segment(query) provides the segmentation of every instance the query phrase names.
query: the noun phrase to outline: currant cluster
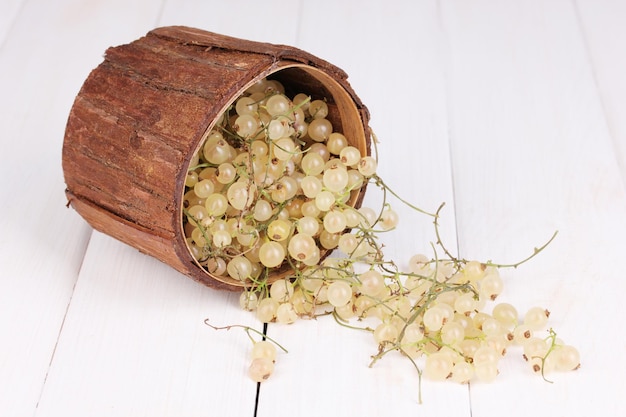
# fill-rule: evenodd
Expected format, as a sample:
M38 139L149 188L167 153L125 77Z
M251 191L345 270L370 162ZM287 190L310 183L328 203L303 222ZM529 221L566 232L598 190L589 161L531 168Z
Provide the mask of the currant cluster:
M191 252L199 264L215 275L226 275L245 284L239 300L241 307L254 312L261 322L290 324L301 318L331 315L343 326L371 332L378 351L372 358L372 365L390 352L399 352L411 361L421 377L467 383L473 380L489 382L498 376L498 363L512 346L518 346L533 371L545 376L546 371L578 369L580 361L578 351L560 340L551 328L543 339L538 333L546 330L549 313L545 308L533 307L522 315L509 303L495 303L504 287L498 270L504 267L515 267L538 254L552 239L526 259L514 265L501 265L460 259L449 252L440 239L438 225L439 211L429 214L413 206L394 193L376 173L377 161L350 144L343 134L335 131L328 117L329 109L325 100L313 100L303 92L289 99L278 81L265 79L248 89L220 118L193 159L186 183L184 219L187 241ZM445 256L413 255L404 271L384 256L378 236L397 227L400 218L387 201L388 193L414 209L433 217L438 246ZM254 343L249 374L254 381L263 382L273 373L276 356L275 342L266 339ZM350 200L365 184L382 190L384 204L377 210L367 207L353 208ZM269 283L270 272L284 265L290 266L290 275Z
M318 265L324 251L335 249L344 230L356 226L361 217L349 204L351 198L363 185L364 179L375 172L377 161L350 144L342 133L333 131L333 125L326 117L330 109L324 100L311 100L310 96L300 93L290 99L284 93L284 86L277 81L264 79L251 87L221 116L192 160L185 184L183 220L188 246L195 259L210 273L244 282L255 288L262 288L270 270L285 264Z
M498 363L514 345L519 347L532 370L545 376L545 372L556 370L564 371L578 369L580 362L579 353L574 347L564 344L551 329L545 338L539 336L540 332L546 330L549 314L545 308L533 307L522 315L509 303L494 303L504 287L497 266L472 261L456 260L432 260L423 255L414 255L409 262L409 271L403 272L396 269L394 264L376 259L376 253L357 257L353 252L341 258L327 258L317 266L297 271L292 280L284 279L274 282L265 296L253 291L243 292L239 301L242 307L255 311L258 318L264 322L292 323L300 317L313 317L332 314L341 325L371 332L378 348L371 365L390 352L399 352L409 358L420 374L431 380L450 380L460 383L467 383L473 380L492 382L498 374ZM360 230L352 235L358 242L368 231ZM492 303L491 314L485 312Z

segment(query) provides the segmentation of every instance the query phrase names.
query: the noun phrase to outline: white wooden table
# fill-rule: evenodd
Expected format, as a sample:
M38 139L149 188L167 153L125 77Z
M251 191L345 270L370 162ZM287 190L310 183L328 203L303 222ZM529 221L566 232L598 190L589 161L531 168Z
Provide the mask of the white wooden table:
M626 416L626 334L624 330L626 225L626 3L621 0L493 0L345 1L57 0L1 0L0 11L1 216L0 225L0 415L8 417L38 416L346 416L350 415L515 416ZM215 332L202 323L207 317L216 325L243 324L262 329L252 314L239 310L236 295L205 288L155 260L92 229L71 209L66 209L60 157L66 119L73 100L89 71L101 62L106 47L133 41L154 27L181 24L245 38L297 46L340 66L350 75L351 84L369 108L380 145L380 173L402 195L428 210L446 201L441 222L444 238L462 257L508 262L520 259L558 230L558 237L539 257L515 270L503 270L506 286L501 298L523 309L539 304L551 310L551 323L565 341L579 347L583 366L576 372L552 375L553 385L532 374L516 352L502 362L496 383L463 385L424 381L419 405L417 373L403 357L388 357L368 369L375 347L369 336L339 327L329 317L287 325L269 324L268 332L290 351L279 355L275 375L259 388L246 375L250 345L243 331ZM400 207L401 228L386 237L387 253L401 265L414 253L427 251L434 238L431 222Z

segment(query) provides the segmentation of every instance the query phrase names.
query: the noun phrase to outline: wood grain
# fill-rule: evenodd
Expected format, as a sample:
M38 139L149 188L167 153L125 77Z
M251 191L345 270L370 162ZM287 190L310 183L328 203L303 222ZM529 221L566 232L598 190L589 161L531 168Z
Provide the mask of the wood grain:
M65 187L60 164L64 130L69 110L82 82L92 68L100 62L103 48L119 38L135 38L138 26L152 26L157 14L157 7L146 1L135 2L143 9L141 14L126 14L125 2L113 0L106 6L125 12L116 16L114 25L105 8L81 8L74 0L63 0L54 3L2 1L13 21L3 34L4 40L0 45L0 90L0 112L2 120L2 153L0 198L0 339L0 414L8 416L34 415L48 373L89 242L92 230L77 214L65 207L67 201L63 193ZM116 26L115 34L111 37L111 26ZM9 18L9 14L2 14L2 19Z
M265 2L184 0L164 1L10 1L0 5L0 25L7 21L0 46L0 112L2 119L0 182L0 416L174 416L221 415L252 416L325 415L440 415L445 416L626 415L623 400L626 339L619 326L625 289L620 264L624 251L626 200L624 185L623 120L624 2L612 0L500 1L311 1L269 0ZM66 210L61 155L66 120L80 87L109 45L122 45L164 25L184 25L279 45L294 45L343 69L372 114L371 126L379 137L380 174L402 195L427 210L447 202L441 217L445 242L464 256L515 262L558 229L559 235L543 254L517 269L503 271L506 286L501 298L522 310L537 304L551 309L551 322L561 338L581 350L582 366L578 372L552 375L552 385L531 374L514 346L494 383L465 386L424 381L419 406L416 372L402 357L391 356L368 369L370 355L377 351L370 334L338 327L329 316L288 326L270 324L267 331L290 351L278 355L275 375L258 389L246 376L251 343L243 331L213 331L202 323L208 317L214 325L244 324L263 331L256 317L240 309L235 294L205 287L133 248L92 229L74 210ZM401 228L381 238L389 255L401 265L412 252L431 250L432 222L391 201L400 211ZM185 149L164 146L162 136L146 129L135 139L145 158L176 155ZM169 73L168 83L185 83L183 74ZM376 205L381 199L369 191L364 204ZM136 170L146 193L151 183ZM102 128L112 129L111 118ZM193 94L208 94L199 87Z

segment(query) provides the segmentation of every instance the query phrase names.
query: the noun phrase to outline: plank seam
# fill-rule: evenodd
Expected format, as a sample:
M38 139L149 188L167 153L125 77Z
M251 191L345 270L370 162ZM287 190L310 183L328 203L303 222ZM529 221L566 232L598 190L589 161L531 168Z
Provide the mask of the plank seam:
M449 38L446 29L441 1L437 0L437 15L442 42L442 55L443 81L445 94L446 132L446 137L448 148L448 156L450 164L450 176L452 200L451 204L454 224L455 246L458 258L461 258L459 242L459 226L457 212L456 184L455 179L453 140L454 138L452 127L454 123L452 116L451 104L452 100L452 95L450 77L450 55L452 51Z
M80 278L85 259L85 255L87 251L94 233L93 228L90 233L89 239L85 247L82 258L74 284L64 312L62 321L58 331L57 336L50 358L37 400L34 413L35 417L39 408L40 402L44 394L50 370L54 361L56 352L62 335L65 324L74 295L76 286Z
M603 91L599 82L599 79L588 38L585 26L577 0L571 0L571 4L573 9L580 35L586 60L590 68L591 75L593 84L595 88L602 112L604 124L609 135L614 159L621 173L626 173L626 163L619 158L619 150L617 144L618 140L611 126L608 109L604 98ZM622 187L626 192L626 179L624 175L620 175Z
M18 18L24 8L24 4L25 4L27 0L22 0L14 13L6 31L4 34L0 34L0 51L2 51L7 41L10 37L10 33L12 32L14 27L16 23L19 19Z

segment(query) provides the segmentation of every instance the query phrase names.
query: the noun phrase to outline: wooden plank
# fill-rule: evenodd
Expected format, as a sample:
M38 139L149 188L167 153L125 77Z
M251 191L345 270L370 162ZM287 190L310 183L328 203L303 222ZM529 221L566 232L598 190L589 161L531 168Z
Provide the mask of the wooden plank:
M558 228L559 236L538 258L514 271L505 271L506 287L500 301L513 302L522 312L536 304L552 310L551 322L563 340L576 346L582 355L582 368L575 373L549 375L556 383L550 384L531 374L517 347L510 353L518 358L502 363L500 378L494 384L472 384L472 414L476 416L583 415L625 415L626 407L618 399L626 386L617 369L625 369L624 334L612 330L616 322L607 318L621 315L621 296L626 288L614 261L622 258L624 246L621 237L626 231L626 199L609 132L583 39L572 4L566 1L542 2L467 2L451 1L442 3L443 24L450 43L449 77L452 154L460 250L465 257L511 262L522 258Z
M626 51L623 46L624 26L626 19L626 3L618 0L606 0L600 1L578 0L574 2L582 34L592 67L595 81L597 85L615 150L615 156L620 167L623 181L626 185L626 79L624 75L626 71Z
M52 3L34 1L23 4L0 51L1 91L0 112L3 118L2 148L4 157L0 169L2 181L0 265L0 327L3 335L0 353L0 415L33 415L37 403L78 274L91 230L75 213L65 208L64 183L60 166L61 147L68 111L82 81L94 64L100 60L104 46L116 40L107 39L106 33L112 22L107 9L126 10L122 2L111 2L90 8L73 1L66 0ZM132 37L136 27L158 9L145 2L142 14L123 14L115 24L121 28L115 33L123 38ZM3 6L17 6L15 2L3 2ZM2 13L2 19L10 17Z
M626 369L623 334L614 328L624 286L614 262L624 251L626 198L615 154L622 158L620 52L609 41L623 38L619 4L577 1L578 14L569 2L458 1L380 4L357 2L273 2L271 25L267 3L217 2L165 2L159 24L186 24L237 36L299 46L343 68L373 116L372 125L382 141L380 172L399 193L428 210L446 200L442 221L447 246L457 248L456 223L462 256L508 262L521 258L558 228L559 236L543 255L517 270L504 272L507 286L501 301L511 301L522 310L536 304L550 308L552 322L562 338L580 348L584 367L575 374L554 375L554 385L541 381L515 356L503 362L499 379L491 385L471 384L471 405L467 387L424 381L422 407L417 406L417 377L405 359L391 355L370 370L367 366L376 346L368 334L340 328L328 317L287 326L271 325L268 332L291 351L279 355L275 375L260 388L259 415L305 413L378 415L410 411L449 415L596 415L624 415L626 410L617 399L626 386L615 369ZM59 164L64 125L72 100L89 70L101 61L104 48L140 37L156 23L159 5L65 2L26 2L0 52L1 90L0 110L5 117L3 144L7 156L0 167L3 180L0 297L0 328L6 336L0 353L0 415L139 415L253 414L256 386L245 377L250 345L242 331L214 332L201 322L207 316L216 324L247 324L261 328L249 313L240 311L234 295L209 290L111 238L95 233L76 283L90 231L76 214L64 209L63 184ZM427 251L433 236L430 221L396 204L404 228L385 237L387 252L402 265L413 251ZM68 303L69 307L43 392L42 387ZM45 214L30 201L45 203ZM367 200L373 205L379 199L371 192Z
M444 46L437 18L437 2L396 2L392 8L379 2L339 2L303 3L298 46L342 67L349 75L350 83L372 113L371 125L379 138L379 173L397 193L426 210L434 211L444 200L449 206L442 216L442 236L452 247L456 246L449 154L442 50ZM470 415L470 407L467 386L424 382L422 388L423 405L419 406L419 377L410 362L399 355L388 355L370 369L369 364L378 347L371 334L341 327L329 316L312 321L298 322L291 325L271 324L267 332L288 349L290 353L278 355L276 374L260 386L259 415L287 416L293 412L294 404L304 404L307 415L398 415L413 411L430 415ZM382 237L387 257L405 269L410 256L417 253L431 254L430 242L434 241L432 218L414 212L391 197L389 201L400 216L400 229ZM371 187L366 195L364 204L374 208L380 208L381 194ZM286 392L292 400L285 402Z
M13 24L15 21L24 2L23 0L4 0L0 5L0 48L9 33Z
M226 2L208 2L201 0L185 0L183 1L169 1L165 2L158 26L185 25L235 37L264 42L279 44L294 45L297 37L300 2L288 0L274 0L269 3L240 0L234 0Z
M95 233L88 249L38 411L38 416L67 414L103 416L112 414L133 415L195 415L209 413L219 415L253 415L258 385L247 378L251 342L242 330L215 332L202 322L207 316L214 325L239 324L253 326L262 332L262 325L238 306L238 294L211 290L179 274L163 264L99 233ZM158 25L183 24L256 40L280 41L276 39L264 39L258 28L230 24L219 16L231 15L237 5L189 1L165 3ZM297 22L287 14L278 34L293 32ZM258 4L259 10L241 16L248 18L259 15L265 6ZM248 33L228 31L235 27L248 27ZM296 10L290 3L284 2L285 11ZM207 27L206 17L211 17L213 26ZM132 35L119 43L133 41ZM283 43L293 43L288 35Z
M209 289L178 273L166 265L100 233L94 232L72 300L38 409L37 416L79 415L104 416L112 414L157 416L214 414L219 415L251 415L256 395L256 384L245 376L251 342L243 330L216 332L204 324L206 317L216 326L231 324L254 325L252 316L238 307L238 294Z

